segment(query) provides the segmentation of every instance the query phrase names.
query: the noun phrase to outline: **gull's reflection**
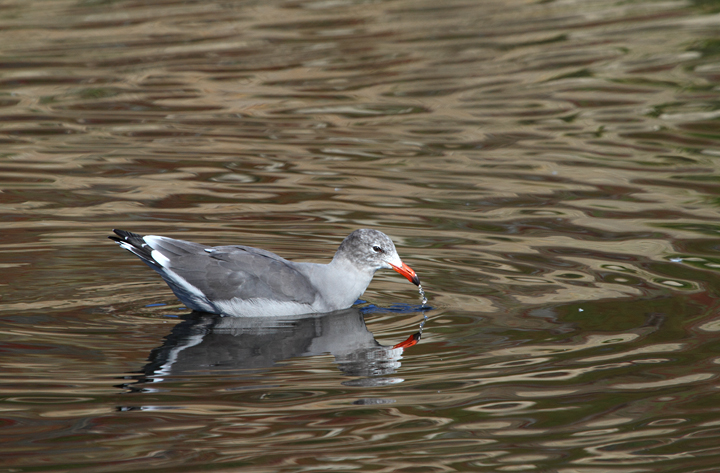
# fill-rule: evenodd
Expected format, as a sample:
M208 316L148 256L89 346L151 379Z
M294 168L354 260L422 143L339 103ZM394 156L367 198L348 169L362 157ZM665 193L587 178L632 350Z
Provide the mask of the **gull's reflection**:
M375 378L394 373L400 366L400 359L405 348L416 344L420 337L419 333L413 334L405 341L393 346L384 346L378 343L365 325L363 314L366 310L352 308L332 313L285 318L281 317L227 317L195 312L183 317L183 321L174 327L161 346L153 350L136 383L122 386L135 392L153 390L152 384L171 377L211 374L250 376L268 369L285 359L326 354L333 355L340 371L348 376L369 378L361 380L363 385L379 385L403 381L395 378ZM355 385L358 379L343 384ZM378 312L378 308L370 308L370 312ZM407 309L402 312L416 312Z

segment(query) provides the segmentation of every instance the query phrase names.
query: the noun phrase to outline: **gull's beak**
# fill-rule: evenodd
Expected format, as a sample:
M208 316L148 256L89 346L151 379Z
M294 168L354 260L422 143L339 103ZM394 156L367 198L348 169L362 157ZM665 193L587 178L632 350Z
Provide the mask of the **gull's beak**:
M388 263L395 271L406 277L409 281L418 286L420 285L420 281L417 275L414 270L413 270L408 266L404 263L401 263L402 266L399 267L392 264L393 263Z

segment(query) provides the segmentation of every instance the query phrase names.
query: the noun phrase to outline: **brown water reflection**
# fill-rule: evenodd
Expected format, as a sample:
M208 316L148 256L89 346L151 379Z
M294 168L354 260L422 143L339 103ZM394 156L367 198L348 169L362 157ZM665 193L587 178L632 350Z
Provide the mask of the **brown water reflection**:
M718 464L717 351L720 252L718 216L718 13L714 2L510 2L346 1L226 2L33 0L0 5L0 317L0 471L404 471L711 472ZM104 238L113 227L179 237L214 245L238 243L264 247L295 260L325 261L348 232L367 225L391 234L405 260L419 272L432 309L420 343L401 352L390 348L416 331L423 318L416 291L395 274L379 273L357 311L334 318L315 317L278 327L245 327L243 323L186 314L160 279Z

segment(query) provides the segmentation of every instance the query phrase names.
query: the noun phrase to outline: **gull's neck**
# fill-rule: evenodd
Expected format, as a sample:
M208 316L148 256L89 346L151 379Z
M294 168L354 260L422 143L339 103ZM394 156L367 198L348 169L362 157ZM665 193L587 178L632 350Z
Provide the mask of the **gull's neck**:
M298 269L307 275L314 286L320 290L319 300L314 304L326 311L338 310L349 307L360 297L371 282L375 270L362 270L345 258L336 256L329 264L298 263Z

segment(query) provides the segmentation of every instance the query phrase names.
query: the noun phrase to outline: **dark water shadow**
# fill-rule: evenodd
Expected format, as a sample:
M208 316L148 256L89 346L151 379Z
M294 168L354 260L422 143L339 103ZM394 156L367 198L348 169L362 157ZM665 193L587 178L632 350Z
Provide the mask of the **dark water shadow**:
M162 382L169 378L216 375L250 378L270 369L284 360L328 354L333 355L340 371L347 376L364 378L351 380L341 384L367 386L393 384L400 381L381 377L395 372L400 366L400 359L405 349L418 343L422 332L413 333L405 340L393 345L380 345L365 325L364 315L392 312L409 313L424 312L431 309L427 306L420 308L408 305L398 305L385 309L375 306L348 309L329 313L290 317L223 317L213 314L194 312L182 317L183 321L173 327L160 347L153 349L140 375L130 377L136 381L117 386L132 392L147 392L156 390L150 384Z

